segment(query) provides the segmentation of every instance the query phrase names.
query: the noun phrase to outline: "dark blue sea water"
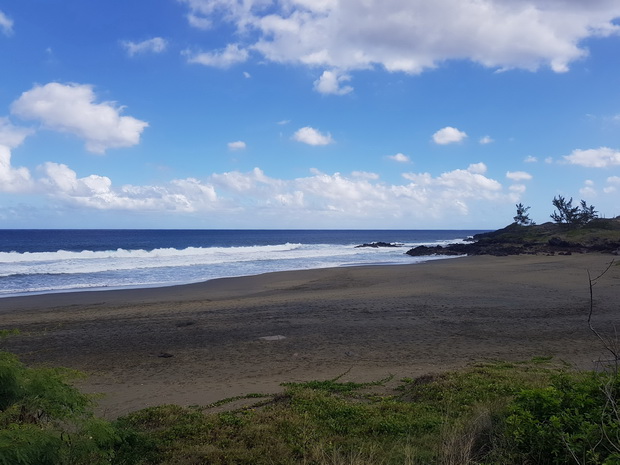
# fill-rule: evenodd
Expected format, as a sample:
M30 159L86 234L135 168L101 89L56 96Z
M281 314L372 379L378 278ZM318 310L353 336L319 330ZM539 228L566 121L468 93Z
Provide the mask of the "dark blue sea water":
M466 230L0 230L0 296L78 290L160 286L196 282L222 277L250 275L276 271L373 264L404 264L425 261L432 258L414 258L405 254L406 250L420 244L442 244L461 241L480 231ZM396 248L355 248L359 244L379 241L402 244Z

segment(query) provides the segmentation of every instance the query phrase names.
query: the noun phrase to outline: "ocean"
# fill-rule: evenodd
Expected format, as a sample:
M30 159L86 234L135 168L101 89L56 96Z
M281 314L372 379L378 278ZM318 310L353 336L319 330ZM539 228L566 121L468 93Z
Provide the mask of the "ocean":
M469 230L0 230L0 297L68 291L155 287L200 282L217 278L262 274L267 272L349 266L385 264L395 265L417 263L442 257L411 257L404 253L416 245L435 245L461 241L481 231ZM357 244L385 242L402 245L394 248L356 248Z

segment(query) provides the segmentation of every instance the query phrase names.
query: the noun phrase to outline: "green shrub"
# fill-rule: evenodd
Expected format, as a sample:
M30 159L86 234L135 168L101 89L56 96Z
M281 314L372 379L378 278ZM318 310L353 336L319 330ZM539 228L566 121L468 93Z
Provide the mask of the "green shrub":
M607 374L588 373L580 376L558 375L550 385L542 388L524 390L515 398L506 421L506 434L513 443L516 451L521 457L528 457L529 463L558 465L572 463L603 464L607 465L620 463L620 425L617 409L617 403L620 377Z
M15 355L0 351L0 465L74 465L85 464L94 465L108 463L125 464L138 463L145 454L135 455L134 450L139 441L135 439L136 433L118 428L112 423L95 418L92 412L92 400L68 383L80 375L72 370L53 368L29 368L22 364Z

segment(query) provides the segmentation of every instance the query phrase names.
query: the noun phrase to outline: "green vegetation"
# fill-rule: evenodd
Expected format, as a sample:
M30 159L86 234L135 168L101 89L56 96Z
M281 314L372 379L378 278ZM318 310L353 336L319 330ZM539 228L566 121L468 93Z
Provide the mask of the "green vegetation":
M573 207L572 204L573 199L566 200L563 196L558 196L553 199L552 203L557 210L550 215L555 222L560 224L579 225L583 225L588 223L598 217L597 213L594 206L588 206L584 200L581 199L580 206Z
M477 364L461 371L394 381L390 378L371 383L342 382L338 379L283 384L283 392L275 395L252 394L228 399L203 407L166 405L140 410L111 423L92 416L92 401L69 384L76 374L68 370L24 367L12 353L0 352L0 465L193 464L477 464L620 464L620 423L617 402L620 386L619 373L577 373L545 356L521 363L491 362ZM246 400L247 406L233 409L231 403Z
M479 234L474 237L477 247L481 248L493 245L511 246L525 253L532 252L547 252L556 249L563 249L582 252L589 251L612 252L620 248L620 217L612 219L596 218L585 224L561 224L548 222L543 224L525 226L515 223L501 229L492 232Z
M517 464L618 463L617 447L620 423L609 403L605 388L618 388L617 380L601 374L578 374L555 365L548 358L539 358L526 363L491 363L479 364L458 372L412 379L403 379L396 388L386 388L385 381L371 384L341 383L335 380L287 384L283 393L246 408L211 414L208 409L162 406L141 410L121 419L120 423L152 438L157 464L297 464Z
M80 375L72 370L57 368L27 368L11 353L0 351L0 465L9 465L120 464L137 463L139 435L128 429L117 428L114 424L97 418L92 413L92 399L80 392L69 383ZM13 334L13 331L2 330L0 338Z
M523 226L526 226L535 224L530 218L527 212L531 207L526 207L521 203L516 204L517 214L513 218L515 224Z

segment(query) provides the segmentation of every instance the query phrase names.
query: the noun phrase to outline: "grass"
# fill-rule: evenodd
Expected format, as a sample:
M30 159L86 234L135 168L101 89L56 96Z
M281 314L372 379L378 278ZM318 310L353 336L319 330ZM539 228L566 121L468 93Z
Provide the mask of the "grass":
M164 405L140 410L110 423L92 414L92 400L69 384L74 373L67 370L25 367L13 354L0 351L0 465L179 465L202 464L305 465L426 464L449 465L596 464L605 465L620 464L620 375L616 372L576 372L550 358L541 356L524 363L490 362L476 364L459 371L393 381L392 377L368 383L342 382L343 375L334 379L284 384L282 392L268 395L257 393L234 397L204 406Z
M285 384L283 393L267 397L257 394L262 400L250 406L211 414L213 406L185 408L171 405L150 408L133 413L119 420L118 425L138 432L148 438L153 447L151 458L144 463L163 464L411 464L463 464L492 458L501 447L501 425L512 399L524 389L535 389L547 385L555 374L565 371L565 367L543 357L524 363L493 362L474 365L465 370L441 375L401 380L395 388L386 388L387 379L371 383L341 382L337 379Z

